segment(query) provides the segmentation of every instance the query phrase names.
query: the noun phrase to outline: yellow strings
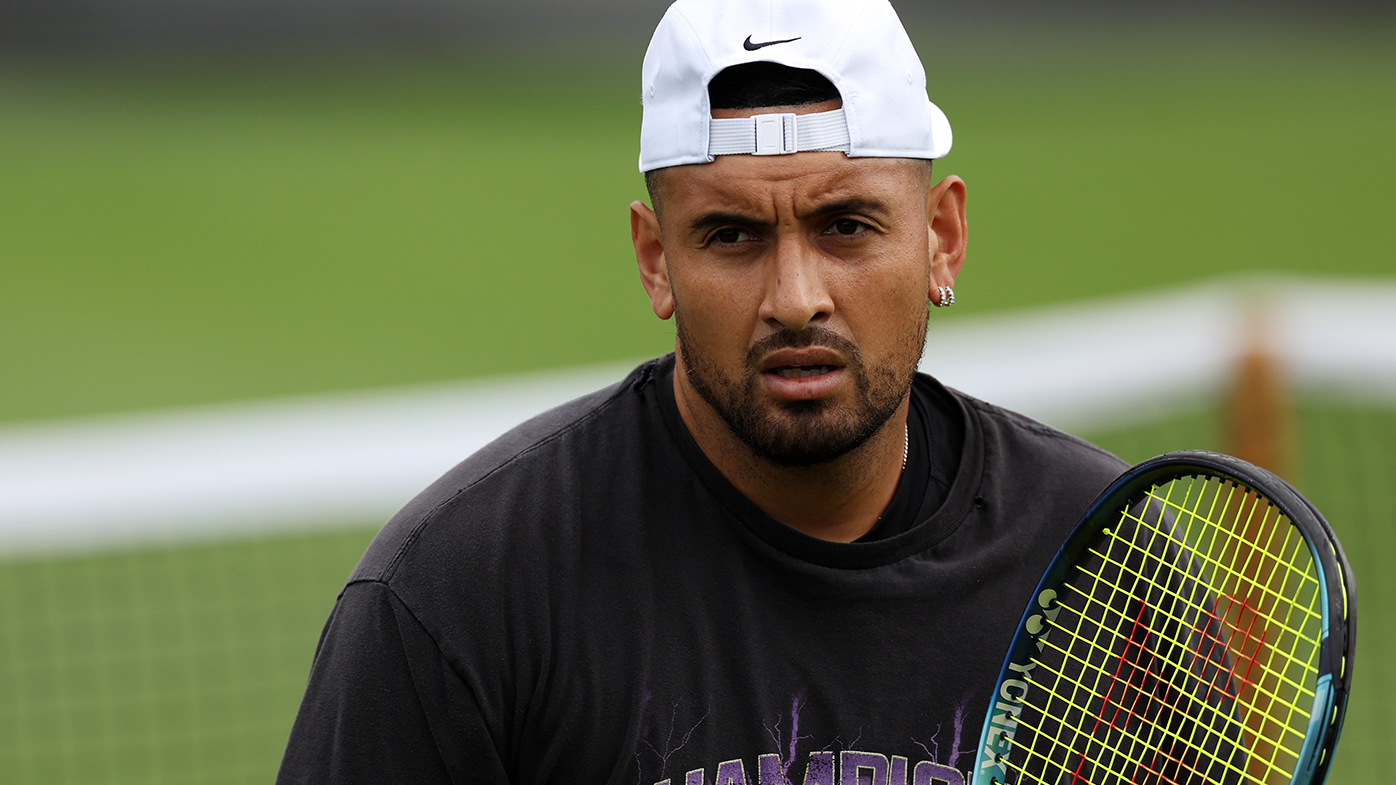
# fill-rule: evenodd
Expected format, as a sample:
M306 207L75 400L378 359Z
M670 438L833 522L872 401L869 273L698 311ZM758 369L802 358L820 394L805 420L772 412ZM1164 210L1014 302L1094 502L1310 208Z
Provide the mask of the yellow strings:
M1142 504L1121 511L1119 521L1057 596L1062 609L1050 623L1019 724L1009 765L1021 772L1019 782L1085 783L1173 781L1165 776L1196 782L1212 781L1227 771L1226 779L1265 785L1287 783L1301 749L1313 701L1321 634L1320 586L1308 547L1293 525L1268 502L1247 489L1215 479L1178 480L1150 492Z

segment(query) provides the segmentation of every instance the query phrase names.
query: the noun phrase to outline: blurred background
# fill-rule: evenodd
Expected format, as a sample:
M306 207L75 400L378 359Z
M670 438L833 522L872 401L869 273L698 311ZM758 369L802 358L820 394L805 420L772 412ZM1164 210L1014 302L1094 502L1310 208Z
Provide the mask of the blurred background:
M637 165L639 63L662 0L10 0L0 7L0 772L12 783L254 783L273 779L323 621L343 580L386 515L485 440L534 411L615 380L634 362L672 349L672 325L653 318L636 276L627 235L627 203L645 196ZM1393 695L1381 680L1396 592L1386 565L1396 554L1390 514L1376 495L1396 485L1396 146L1396 21L1391 2L1145 3L916 2L896 2L927 67L931 95L955 125L955 150L936 169L967 180L973 239L954 310L935 310L924 368L965 390L1078 432L1133 462L1174 448L1218 448L1272 466L1316 501L1345 543L1358 577L1361 627L1355 695L1331 782L1373 781Z

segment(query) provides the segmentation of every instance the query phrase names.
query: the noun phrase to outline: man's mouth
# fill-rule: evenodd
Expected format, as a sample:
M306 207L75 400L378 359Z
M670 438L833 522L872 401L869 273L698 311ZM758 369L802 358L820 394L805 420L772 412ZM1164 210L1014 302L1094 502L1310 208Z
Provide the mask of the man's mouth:
M805 365L801 366L781 366L770 371L786 379L804 378L822 375L834 371L837 366L827 365Z

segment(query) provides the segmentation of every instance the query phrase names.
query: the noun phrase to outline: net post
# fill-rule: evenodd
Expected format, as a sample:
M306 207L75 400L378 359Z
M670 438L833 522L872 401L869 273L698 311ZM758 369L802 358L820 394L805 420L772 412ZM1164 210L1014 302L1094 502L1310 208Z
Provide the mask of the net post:
M1295 482L1293 406L1286 371L1273 346L1274 324L1272 316L1272 296L1261 290L1247 304L1241 347L1235 361L1232 382L1226 406L1227 452Z

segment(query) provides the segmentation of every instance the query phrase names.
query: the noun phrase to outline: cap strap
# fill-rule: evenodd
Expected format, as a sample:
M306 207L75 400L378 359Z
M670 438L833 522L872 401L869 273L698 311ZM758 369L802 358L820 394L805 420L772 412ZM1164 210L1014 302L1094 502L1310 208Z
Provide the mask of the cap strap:
M718 118L710 120L709 152L712 156L738 154L773 155L809 151L837 150L848 152L850 140L843 108L832 111L812 114L774 113L738 118Z

